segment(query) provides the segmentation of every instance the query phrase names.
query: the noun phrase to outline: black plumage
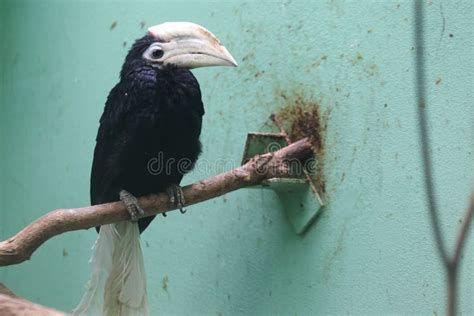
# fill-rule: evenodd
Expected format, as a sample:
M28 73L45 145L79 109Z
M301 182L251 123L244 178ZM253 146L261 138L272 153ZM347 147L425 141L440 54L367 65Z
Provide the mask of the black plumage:
M142 54L156 39L148 34L135 42L127 55L120 74L120 81L110 92L101 118L97 137L91 176L91 188L90 193L92 205L115 201L119 201L119 191L125 190L138 197L143 195L165 191L170 185L179 184L184 174L191 170L201 151L201 145L199 139L204 111L199 84L190 71L172 66L153 66L142 58ZM153 217L139 219L140 233L149 225Z

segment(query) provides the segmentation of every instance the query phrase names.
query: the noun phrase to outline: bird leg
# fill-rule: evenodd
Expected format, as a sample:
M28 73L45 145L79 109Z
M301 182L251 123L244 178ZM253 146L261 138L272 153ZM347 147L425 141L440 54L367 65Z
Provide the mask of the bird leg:
M126 206L129 213L131 217L131 221L133 222L137 222L139 218L146 214L145 213L145 212L138 204L137 198L129 192L125 190L121 190L120 193L120 199Z
M171 184L166 190L167 193L169 197L171 203L174 204L178 206L181 213L183 214L187 211L184 207L185 203L184 195L182 189L179 185L175 184Z

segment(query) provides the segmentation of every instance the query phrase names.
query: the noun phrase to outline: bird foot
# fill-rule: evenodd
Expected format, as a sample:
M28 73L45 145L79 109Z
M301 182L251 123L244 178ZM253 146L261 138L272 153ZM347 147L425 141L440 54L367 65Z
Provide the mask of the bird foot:
M145 215L145 211L138 205L138 201L136 197L129 192L125 190L121 190L120 193L120 199L126 206L129 213L131 217L131 221L133 222L137 222L139 218Z
M169 186L166 190L167 193L169 197L171 203L176 205L178 206L181 213L183 214L187 211L184 207L185 203L184 195L182 189L179 185L174 184Z

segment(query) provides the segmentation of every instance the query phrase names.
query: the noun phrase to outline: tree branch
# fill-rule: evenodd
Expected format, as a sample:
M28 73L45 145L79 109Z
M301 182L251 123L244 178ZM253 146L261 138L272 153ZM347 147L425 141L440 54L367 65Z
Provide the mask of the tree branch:
M0 284L0 315L7 316L65 316L66 314L31 302L27 300L16 295L1 283Z
M458 261L461 255L464 244L468 230L473 218L474 212L474 191L471 195L470 199L470 203L468 208L462 220L462 226L459 232L455 247L455 251L453 257L451 261L451 264Z
M453 255L449 254L443 235L439 218L438 205L436 198L433 171L433 166L430 148L430 140L428 126L428 117L426 99L425 51L424 46L424 3L422 0L414 1L415 27L414 38L416 45L416 88L420 146L424 172L425 188L427 196L427 203L436 244L440 256L447 276L447 315L452 316L456 315L457 303L458 271L462 250L474 213L474 192L471 196L470 205L465 214L462 225L455 246Z
M122 202L113 202L104 204L86 207L70 209L60 209L50 212L27 226L14 236L0 243L0 266L17 264L29 259L34 251L46 241L55 236L65 232L89 228L129 220L130 216ZM256 156L244 165L232 170L197 182L183 188L186 205L190 205L214 198L229 192L242 188L258 184L264 180L276 177L284 177L289 175L282 173L287 160L296 159L303 161L312 155L311 143L305 138L275 152ZM146 212L145 216L158 214L176 209L176 205L170 203L167 194L161 193L139 198L139 204Z

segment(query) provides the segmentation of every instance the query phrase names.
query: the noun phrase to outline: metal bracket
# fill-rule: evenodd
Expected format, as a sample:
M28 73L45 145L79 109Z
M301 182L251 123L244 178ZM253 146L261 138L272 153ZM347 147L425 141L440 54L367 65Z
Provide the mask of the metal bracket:
M322 201L315 189L315 187L310 178L301 176L294 178L274 178L263 181L261 185L252 187L253 188L265 188L274 190L279 197L282 204L289 219L297 234L304 234L314 221L323 205ZM243 164L256 155L271 152L287 146L286 136L281 133L269 133L249 132L247 138L242 161Z

